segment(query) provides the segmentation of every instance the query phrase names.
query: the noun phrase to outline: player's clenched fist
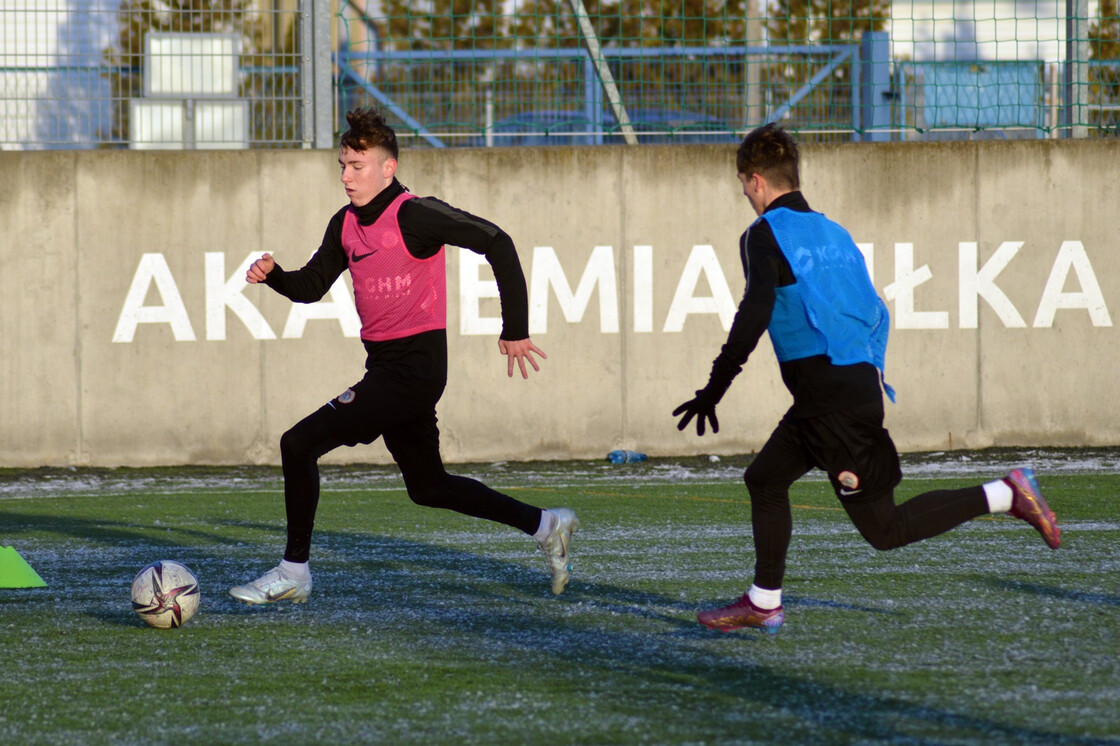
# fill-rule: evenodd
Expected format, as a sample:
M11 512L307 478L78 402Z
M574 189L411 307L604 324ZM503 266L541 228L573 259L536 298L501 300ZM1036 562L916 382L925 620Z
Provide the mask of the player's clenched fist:
M249 267L246 277L246 281L251 284L264 282L268 275L275 266L275 261L269 253L265 253Z

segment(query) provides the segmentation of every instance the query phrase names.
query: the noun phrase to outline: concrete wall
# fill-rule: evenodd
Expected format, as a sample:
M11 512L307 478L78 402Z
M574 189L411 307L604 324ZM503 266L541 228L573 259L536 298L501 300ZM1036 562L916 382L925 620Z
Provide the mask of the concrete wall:
M243 286L244 265L252 256L270 250L286 268L297 268L318 246L329 215L344 203L333 151L211 152L0 152L0 466L277 463L279 436L286 428L361 377L364 355L347 286L318 306L295 306L266 288ZM504 226L516 240L530 285L533 340L550 355L539 375L508 380L497 347L492 275L466 252L448 251L450 382L439 411L447 461L599 457L619 446L659 455L746 452L759 448L790 401L765 338L719 409L722 432L702 439L677 431L670 411L703 385L744 288L737 240L753 216L735 177L733 146L642 147L405 151L398 175L416 194L432 194ZM1005 445L1107 445L1120 443L1116 380L1120 357L1112 316L1120 310L1120 237L1115 216L1120 200L1120 148L1113 140L805 146L803 188L813 207L844 223L862 246L893 317L886 378L900 391L898 405L888 407L888 425L903 451ZM386 461L379 444L332 453L327 461Z

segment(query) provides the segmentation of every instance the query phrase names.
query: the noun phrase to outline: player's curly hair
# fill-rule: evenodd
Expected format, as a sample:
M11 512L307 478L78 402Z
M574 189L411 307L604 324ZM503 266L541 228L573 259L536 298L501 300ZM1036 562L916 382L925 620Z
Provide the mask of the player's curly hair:
M339 142L339 148L349 148L355 151L362 152L375 148L379 148L385 151L394 159L398 159L399 149L394 130L388 125L384 113L374 108L359 108L346 113L346 119L350 129L342 133Z
M738 148L736 163L738 172L747 175L758 173L775 186L790 189L799 189L799 148L793 136L773 122L750 131Z

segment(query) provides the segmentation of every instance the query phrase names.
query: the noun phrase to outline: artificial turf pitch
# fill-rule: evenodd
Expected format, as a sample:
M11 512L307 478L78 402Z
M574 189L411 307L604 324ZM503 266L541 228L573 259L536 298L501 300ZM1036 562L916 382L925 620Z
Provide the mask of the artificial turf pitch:
M412 505L391 468L326 469L312 558L315 587L309 604L250 608L232 601L226 590L271 568L282 550L283 509L276 469L0 472L0 545L13 545L49 585L44 589L0 589L0 744L444 743L861 744L1120 743L1120 474L1039 472L1043 488L1063 527L1064 546L1052 552L1027 524L1005 517L979 519L943 537L882 554L863 543L824 481L804 481L794 486L794 532L785 592L786 625L779 634L711 632L695 623L696 609L731 601L749 586L752 562L748 499L732 459L715 472L692 461L654 461L633 465L485 465L457 468L536 505L573 507L583 523L573 542L574 570L567 592L551 596L545 560L529 539L510 528ZM202 588L201 610L185 627L167 631L148 628L130 611L129 588L134 573L156 559L177 559L195 570ZM928 489L964 486L999 475L982 471L970 476L906 479L899 500Z

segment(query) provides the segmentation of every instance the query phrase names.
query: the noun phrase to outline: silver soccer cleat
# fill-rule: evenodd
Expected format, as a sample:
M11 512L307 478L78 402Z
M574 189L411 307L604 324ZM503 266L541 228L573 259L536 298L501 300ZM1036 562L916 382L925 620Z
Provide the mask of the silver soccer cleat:
M569 546L572 534L578 529L579 521L572 510L565 508L549 509L558 519L555 529L545 540L539 543L539 547L548 559L552 580L551 591L557 595L563 592L568 582L571 565L569 553Z
M312 589L312 578L302 581L289 577L279 565L267 572L259 578L247 584L230 588L230 595L243 603L257 605L286 600L296 603L306 602Z

